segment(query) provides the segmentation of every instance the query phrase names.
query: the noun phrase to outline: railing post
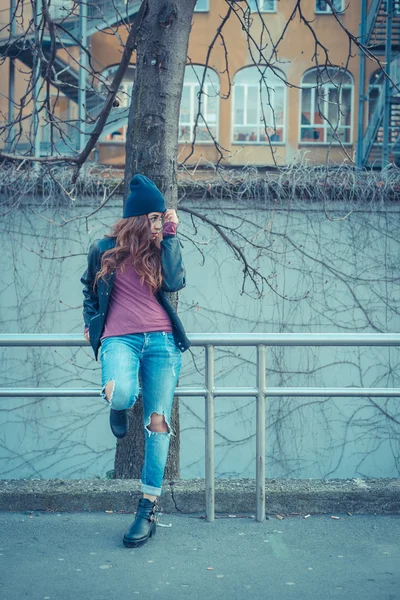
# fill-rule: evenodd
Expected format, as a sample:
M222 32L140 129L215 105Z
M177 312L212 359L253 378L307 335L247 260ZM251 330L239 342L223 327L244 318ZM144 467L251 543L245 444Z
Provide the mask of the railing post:
M87 142L86 133L86 110L87 112L86 99L87 71L88 65L88 58L86 50L88 44L87 27L87 22L88 6L86 1L81 0L80 4L79 25L79 36L81 44L79 51L80 62L79 71L78 107L79 131L79 151L82 152Z
M8 104L8 120L11 125L10 126L8 137L8 144L9 152L13 151L12 143L13 139L13 133L14 129L13 124L15 117L15 67L14 58L9 57L9 81ZM10 38L13 43L16 33L16 20L15 16L16 0L10 0Z
M205 415L205 470L206 514L206 520L210 522L214 521L215 515L215 489L214 482L215 478L214 467L214 379L214 345L207 345L205 348L205 385L207 392L206 396Z
M382 169L387 166L389 159L390 128L391 122L391 84L389 79L391 75L392 45L392 34L393 16L394 4L393 0L386 0L387 10L388 12L386 24L385 68L387 75L384 82L384 103L383 126L382 166Z
M364 132L365 114L364 116L365 108L365 62L366 60L364 52L359 48L359 91L358 114L357 144L356 157L357 167L361 169L364 165L364 162L366 158L364 152L364 145L363 141L364 137ZM360 38L361 43L365 43L366 25L366 10L367 0L361 0L361 18L359 30Z
M256 520L262 523L265 519L265 463L266 441L266 430L265 426L266 408L265 392L266 388L266 345L257 345L257 389L258 389L256 409Z
M39 113L40 105L41 75L41 52L37 49L34 55L33 76L33 105L32 124L34 157L40 157L41 149L40 111ZM40 40L40 32L38 31L42 16L40 0L36 0L33 4L34 10L34 16L35 34ZM40 163L34 162L33 169L38 172L39 164Z

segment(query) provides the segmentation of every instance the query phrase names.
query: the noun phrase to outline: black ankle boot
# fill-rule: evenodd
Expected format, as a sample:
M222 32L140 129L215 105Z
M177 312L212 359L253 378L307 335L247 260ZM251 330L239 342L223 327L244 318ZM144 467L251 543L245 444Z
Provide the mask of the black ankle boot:
M153 502L146 498L142 497L139 501L135 520L125 534L123 540L124 545L127 547L139 547L146 543L150 537L155 535L156 531L156 521L157 499Z
M128 419L127 410L117 410L110 408L110 423L111 429L115 437L119 438L123 438L126 434L128 430Z

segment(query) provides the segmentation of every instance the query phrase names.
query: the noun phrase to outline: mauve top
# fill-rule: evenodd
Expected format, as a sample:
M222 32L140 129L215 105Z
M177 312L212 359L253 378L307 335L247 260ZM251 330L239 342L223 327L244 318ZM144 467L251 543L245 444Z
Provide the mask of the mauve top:
M157 300L146 283L141 284L140 277L136 272L131 264L125 264L123 272L119 269L116 270L103 332L100 339L112 336L119 336L132 333L140 333L156 331L172 332L171 322L167 313ZM176 224L171 222L164 223L163 234L176 235Z

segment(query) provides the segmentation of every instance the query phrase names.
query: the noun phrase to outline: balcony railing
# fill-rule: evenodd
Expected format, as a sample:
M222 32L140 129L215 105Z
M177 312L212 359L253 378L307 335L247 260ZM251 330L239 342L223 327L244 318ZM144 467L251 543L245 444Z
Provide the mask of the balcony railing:
M204 386L178 386L174 394L179 397L205 397L205 472L206 494L206 517L209 522L215 519L214 484L214 399L220 397L254 397L256 402L256 520L260 522L265 521L265 468L266 434L265 422L266 412L266 397L288 396L293 397L400 397L400 388L361 388L357 387L337 388L300 388L268 387L266 383L266 348L274 346L400 346L400 334L338 334L334 333L308 334L271 334L257 333L245 334L218 333L214 334L188 334L192 345L205 347L205 379ZM254 387L216 387L214 371L214 350L216 346L257 346L256 382ZM64 334L0 334L0 347L57 346L90 346L82 335ZM91 397L100 396L100 388L0 388L0 397Z

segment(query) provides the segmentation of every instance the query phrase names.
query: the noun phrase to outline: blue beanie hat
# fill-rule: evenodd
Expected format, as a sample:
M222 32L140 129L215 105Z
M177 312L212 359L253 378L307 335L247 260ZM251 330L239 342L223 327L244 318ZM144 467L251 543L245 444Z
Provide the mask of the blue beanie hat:
M132 179L130 183L130 193L126 200L123 213L123 218L125 218L147 214L151 212L159 212L163 213L166 211L165 200L163 196L153 181L141 174L136 174Z

